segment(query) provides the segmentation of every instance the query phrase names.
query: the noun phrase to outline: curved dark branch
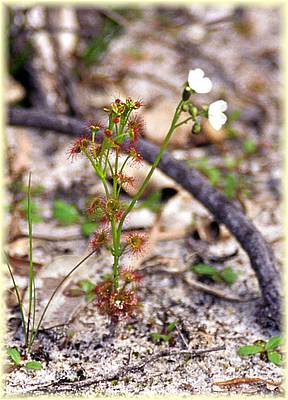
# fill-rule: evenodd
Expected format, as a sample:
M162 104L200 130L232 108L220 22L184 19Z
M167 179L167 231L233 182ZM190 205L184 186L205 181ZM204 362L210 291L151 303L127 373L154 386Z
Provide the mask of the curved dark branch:
M210 211L219 223L223 223L236 238L249 257L253 268L257 277L262 293L265 312L258 315L263 315L262 322L271 326L279 330L281 319L281 294L279 270L277 269L272 250L252 222L248 220L243 211L230 201L220 192L208 183L207 179L196 170L187 166L184 162L176 160L167 152L165 152L160 162L159 167L164 173L172 178L188 191ZM56 131L75 136L81 135L85 129L85 124L75 119L59 115L48 114L37 110L13 109L13 108L8 111L8 123L12 125L30 127ZM144 140L140 140L139 145L139 150L145 160L152 164L158 152L158 147Z

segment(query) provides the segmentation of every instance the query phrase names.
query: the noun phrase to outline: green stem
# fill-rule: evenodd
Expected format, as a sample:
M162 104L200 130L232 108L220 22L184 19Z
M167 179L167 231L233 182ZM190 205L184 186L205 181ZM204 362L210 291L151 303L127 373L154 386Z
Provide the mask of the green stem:
M124 169L126 164L127 164L128 161L131 157L129 154L123 163L120 169L119 173L122 173Z
M183 101L181 100L176 109L170 128L161 146L160 147L159 152L154 161L149 172L141 186L126 210L123 215L119 223L118 228L118 235L122 234L121 233L123 224L125 219L134 206L146 188L154 171L157 167L167 146L170 139L175 129L176 125L181 113Z
M32 323L31 336L30 333L31 313L32 312L33 292L34 275L33 266L33 259L32 238L32 226L31 205L31 173L29 173L28 188L28 220L29 242L29 297L28 316L27 329L28 341L31 342L34 327L33 324L34 321L32 319ZM30 339L29 340L29 336L30 334ZM35 303L35 299L34 297L34 301ZM29 353L29 349L28 347L28 351Z
M194 118L192 117L190 117L181 122L174 126L176 127L173 129L175 129L191 120L192 119Z
M115 219L114 221L114 217L111 221L112 234L113 242L113 248L114 252L113 257L114 257L113 268L113 283L116 290L119 286L119 269L118 265L119 261L119 253L118 234Z
M109 192L107 184L105 178L101 169L99 168L90 155L85 149L84 152L84 153L92 165L97 175L101 180L103 184L105 192L107 198L109 198Z
M8 262L6 263L9 270L9 271L13 284L15 290L18 303L22 321L23 331L24 336L25 340L25 347L29 346L28 345L28 337L26 327L26 323L24 314L23 305L20 296L15 280L11 269L8 263Z
M115 170L113 176L113 195L116 200L117 197L117 182L118 166L118 159L119 157L117 152L116 151L115 166Z
M78 263L61 281L57 286L51 296L44 309L40 319L35 330L35 332L30 343L30 349L37 335L41 324L43 320L49 306L54 297L58 291L59 289L63 284L71 275L75 270L79 267L89 258L97 251L95 250L94 250L91 252Z

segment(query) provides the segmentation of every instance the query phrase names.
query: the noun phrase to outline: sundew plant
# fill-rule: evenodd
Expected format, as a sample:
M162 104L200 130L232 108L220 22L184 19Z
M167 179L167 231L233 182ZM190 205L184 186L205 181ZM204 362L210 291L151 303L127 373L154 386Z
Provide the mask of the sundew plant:
M193 95L211 92L212 83L200 68L189 71L188 79L184 86L182 97L174 113L170 127L149 172L137 192L128 205L124 204L120 199L121 187L134 186L135 178L126 174L126 165L131 164L141 164L142 157L138 149L139 140L143 132L144 122L137 112L143 105L143 101L130 98L124 99L116 98L109 107L104 109L107 113L107 123L94 123L89 126L89 132L83 136L76 139L69 149L69 155L73 159L81 155L88 159L96 175L102 182L104 195L100 194L95 196L86 212L91 216L100 219L100 227L92 236L90 243L93 253L99 253L103 247L108 249L113 258L113 263L111 277L97 284L95 288L96 304L100 312L109 316L116 323L120 318L132 315L138 308L140 303L137 293L138 283L141 278L140 274L132 269L128 269L120 263L122 255L126 253L137 255L145 251L147 244L147 237L144 233L133 232L127 235L123 230L123 225L125 220L146 188L153 173L158 165L172 135L179 126L190 122L192 127L192 133L199 134L201 130L200 118L204 117L209 119L211 125L218 131L227 120L225 113L227 106L225 101L219 100L209 105L204 105L198 109L193 103ZM112 182L112 186L108 183L108 179Z

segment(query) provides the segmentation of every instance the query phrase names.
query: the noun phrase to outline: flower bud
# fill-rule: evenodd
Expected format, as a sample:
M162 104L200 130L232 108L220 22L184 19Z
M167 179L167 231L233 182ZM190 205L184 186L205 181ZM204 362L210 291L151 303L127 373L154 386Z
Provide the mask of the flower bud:
M182 100L185 101L189 100L190 96L191 96L192 92L191 88L188 86L186 86L182 94Z
M196 107L191 104L189 104L189 112L191 116L192 116L195 120L198 114L198 110L197 107Z
M182 105L182 109L184 112L188 111L189 107L188 104L184 104Z
M203 105L202 108L205 113L207 113L208 116L208 112L209 106L208 105Z
M192 133L195 134L199 134L201 131L201 127L198 121L195 121L195 122L192 128Z

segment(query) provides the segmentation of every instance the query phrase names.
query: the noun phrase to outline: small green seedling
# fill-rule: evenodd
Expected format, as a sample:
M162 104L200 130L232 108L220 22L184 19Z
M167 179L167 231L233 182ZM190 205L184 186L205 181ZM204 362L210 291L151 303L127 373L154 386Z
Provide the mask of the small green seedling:
M73 297L85 296L86 300L91 301L95 299L95 289L96 285L91 281L88 279L84 279L77 282L77 286L67 290L65 293L66 296Z
M282 356L276 349L282 344L282 338L279 336L273 336L267 341L258 341L251 345L246 345L242 346L237 350L237 354L241 356L248 356L260 353L262 353L266 354L268 360L276 365L281 366L283 361Z
M204 276L209 278L213 280L215 282L221 283L232 284L237 280L238 276L236 272L230 266L226 267L223 268L219 270L212 266L204 263L201 263L193 265L192 270L195 273L200 276Z
M158 343L162 341L165 342L171 342L174 336L174 331L176 327L177 323L177 321L173 322L172 322L167 325L165 325L161 331L162 332L151 332L150 335L151 338L154 343Z
M23 361L21 355L19 352L15 347L11 348L11 347L7 349L7 353L14 365L18 367L23 367L27 369L32 369L37 370L42 369L42 365L41 362L34 360L26 361L28 362L24 363L24 359Z

